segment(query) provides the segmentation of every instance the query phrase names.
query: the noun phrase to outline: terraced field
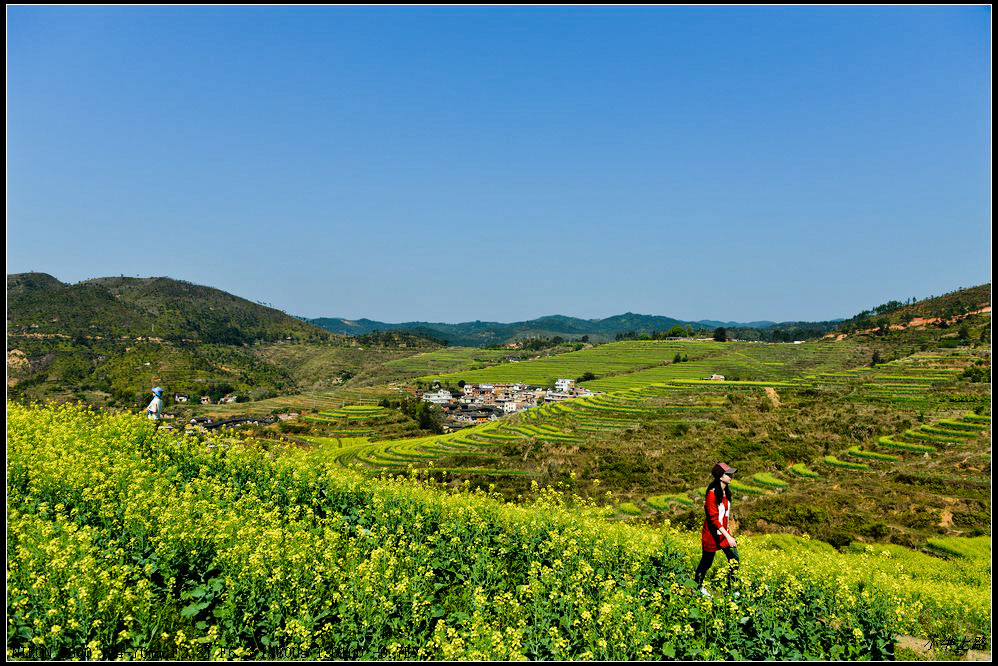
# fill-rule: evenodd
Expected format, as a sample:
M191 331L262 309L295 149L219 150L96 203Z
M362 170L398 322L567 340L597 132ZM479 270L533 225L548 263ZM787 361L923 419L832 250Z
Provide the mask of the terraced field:
M822 496L827 483L862 492L900 474L911 482L938 488L936 497L945 497L948 491L934 479L950 477L963 494L962 524L973 524L987 479L979 472L981 452L990 449L990 416L970 412L989 396L985 387L958 380L963 369L982 356L983 352L962 350L917 354L870 368L866 350L826 343L803 345L705 345L685 363L671 363L678 346L695 344L629 343L631 368L654 358L668 357L668 363L587 382L587 387L618 387L594 396L549 404L490 423L439 436L377 435L364 427L370 416L379 413L369 405L325 409L314 417L335 419L341 426L331 437L307 437L320 456L337 465L373 473L415 470L483 480L514 489L524 487L517 477L551 482L545 461L630 446L626 456L642 456L645 448L660 449L655 455L676 455L669 447L696 446L713 432L745 442L738 421L756 409L781 411L781 400L792 407L784 412L786 419L810 401L862 406L850 414L904 415L899 429L826 445L825 451L785 461L785 466L747 464L733 487L742 511L787 495L799 498ZM618 519L666 514L678 518L696 511L702 496L701 478L690 484L654 484L646 494L629 494L618 505ZM713 372L740 378L736 381L702 380ZM946 521L937 505L932 521ZM564 377L565 366L545 371ZM941 533L974 535L965 528ZM545 359L553 367L560 357ZM754 457L757 463L772 458Z
M205 415L225 419L234 414L247 415L268 415L276 412L305 410L319 412L341 408L350 405L375 405L384 398L396 398L401 394L401 390L388 387L361 387L302 393L246 403L236 403L205 406L202 411Z
M370 442L365 446L356 441L336 460L373 469L419 467L455 455L487 460L490 446L539 442L578 444L591 437L604 438L640 425L707 424L729 404L728 395L741 392L761 394L764 390L795 391L817 387L852 387L856 400L877 401L903 394L906 406L914 395L925 397L939 384L954 380L969 357L966 353L918 355L880 366L845 369L841 366L864 356L864 352L853 347L824 342L797 345L777 344L659 341L617 343L540 360L463 373L468 380L529 382L569 376L585 367L619 375L585 383L589 389L609 389L603 394L546 405L494 423L440 436ZM895 439L884 437L877 447L921 453L932 450L928 442L970 439L982 429L967 420L904 432ZM831 456L826 464L861 465L895 454L869 449L851 451L852 462ZM324 410L319 417L336 415L361 422L373 408L350 407L336 411ZM791 481L772 477L760 489L745 483L746 492L760 491ZM705 375L726 373L744 380L704 381ZM672 364L676 352L699 360ZM654 368L624 372L651 363L659 363ZM501 470L477 467L482 473L495 474ZM802 368L812 371L793 377L792 373ZM443 375L436 378L454 380L457 375ZM363 434L361 430L341 434Z
M687 354L692 361L716 354L724 349L724 343L707 342L697 343L674 341L648 341L638 342L628 341L601 345L594 348L523 362L506 364L483 369L425 376L421 381L439 381L453 384L461 380L471 383L522 383L546 386L553 385L558 378L577 378L589 371L598 377L616 374L627 373L664 364L671 364L676 353Z
M806 493L820 492L821 485L835 482L853 475L907 474L909 478L923 482L941 484L941 489L950 483L953 488L976 488L981 493L986 493L990 485L989 477L968 475L952 465L953 461L964 459L969 451L990 450L990 417L968 413L958 417L944 419L890 436L883 436L863 446L854 446L834 455L827 455L815 462L816 472L801 462L794 464L781 473L761 472L732 482L731 487L734 494L742 500L797 490ZM697 508L702 500L702 488L693 488L677 494L647 496L642 504L648 511L671 513ZM931 473L926 475L926 468L947 470L947 474ZM943 526L947 520L945 511L941 514ZM925 437L931 437L932 444L926 444Z
M308 436L299 438L317 445L320 454L329 461L345 467L361 468L371 471L387 471L398 472L413 468L429 468L457 473L489 476L494 475L529 474L524 472L488 466L488 462L498 457L488 450L497 443L516 438L496 432L491 424L474 429L473 433L458 432L445 435L381 441L374 442L365 437L357 438L332 438ZM434 463L442 459L458 457L469 465L460 467L442 467Z
M577 378L589 372L598 378L584 383L586 387L596 391L613 391L640 387L681 379L702 379L718 373L730 379L766 381L796 378L806 371L816 372L835 371L858 365L868 358L868 352L851 344L825 342L812 342L804 344L722 343L711 341L627 341L602 345L595 348L526 362L509 364L477 370L424 376L419 380L455 383L460 380L472 383L521 383L549 386L558 378ZM687 361L674 363L677 354Z
M406 374L447 373L477 366L497 363L503 359L516 354L512 349L497 350L462 347L449 347L386 362L384 367L393 369Z

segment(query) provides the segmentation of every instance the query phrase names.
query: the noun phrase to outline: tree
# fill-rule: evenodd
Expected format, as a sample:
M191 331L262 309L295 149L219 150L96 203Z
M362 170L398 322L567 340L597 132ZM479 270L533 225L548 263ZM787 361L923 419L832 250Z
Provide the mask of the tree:
M676 325L665 332L665 337L685 337L689 335L687 328L680 325Z
M727 333L725 327L718 327L714 332L713 337L714 341L723 342L727 341Z

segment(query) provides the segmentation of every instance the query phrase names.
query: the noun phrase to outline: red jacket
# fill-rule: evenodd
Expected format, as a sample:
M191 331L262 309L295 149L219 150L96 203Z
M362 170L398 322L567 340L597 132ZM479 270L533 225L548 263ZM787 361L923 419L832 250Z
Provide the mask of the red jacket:
M706 516L702 533L702 549L707 552L715 552L729 547L727 540L718 530L722 527L728 531L728 519L730 512L730 502L722 492L722 502L718 503L715 497L715 490L711 489L706 495L705 504L705 510Z

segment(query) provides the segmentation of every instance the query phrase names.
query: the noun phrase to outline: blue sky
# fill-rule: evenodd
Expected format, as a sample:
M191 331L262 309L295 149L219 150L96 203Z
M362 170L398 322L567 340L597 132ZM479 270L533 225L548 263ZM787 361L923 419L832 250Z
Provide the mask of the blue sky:
M595 319L629 311L694 320L816 320L847 316L888 300L930 296L991 280L990 7L152 7L20 7L7 8L7 272L42 271L69 283L107 275L166 276L212 286L298 314L401 321L516 321L555 313Z

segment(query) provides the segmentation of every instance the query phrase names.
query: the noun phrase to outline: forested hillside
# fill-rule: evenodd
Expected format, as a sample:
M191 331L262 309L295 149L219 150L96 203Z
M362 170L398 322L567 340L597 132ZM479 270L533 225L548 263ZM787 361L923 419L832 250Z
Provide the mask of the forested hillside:
M209 396L214 402L226 394L237 393L243 399L258 398L296 390L297 385L288 370L258 357L253 350L262 345L302 343L325 346L354 343L280 312L219 290L167 278L101 278L68 285L45 273L26 273L7 276L7 349L8 395L15 400L79 400L90 403L134 407L148 399L150 387L162 383L170 392Z
M71 338L110 339L145 337L164 340L227 344L244 344L285 339L315 341L330 340L333 336L328 332L276 310L213 288L167 278L98 278L74 284L63 284L48 274L26 273L7 276L7 316L8 334L58 335Z

